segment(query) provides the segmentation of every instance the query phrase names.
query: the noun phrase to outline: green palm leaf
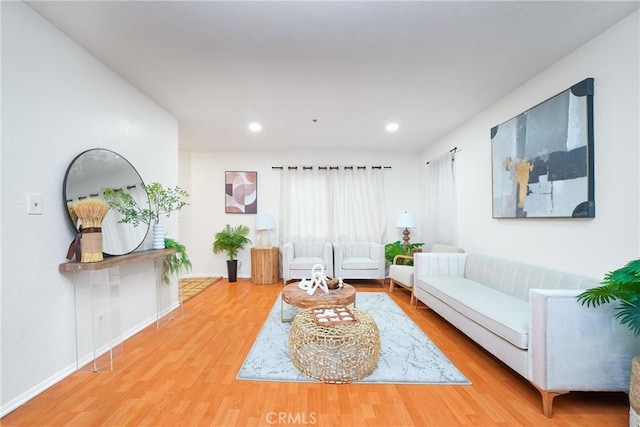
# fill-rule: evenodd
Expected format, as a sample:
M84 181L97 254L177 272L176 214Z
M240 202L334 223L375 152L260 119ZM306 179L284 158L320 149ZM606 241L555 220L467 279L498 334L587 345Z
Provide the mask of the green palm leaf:
M578 302L589 307L595 307L612 302L619 301L620 303L616 308L617 312L616 317L619 321L633 332L635 336L640 336L640 259L637 259L616 270L610 272L606 274L601 286L594 288L588 289L577 296Z

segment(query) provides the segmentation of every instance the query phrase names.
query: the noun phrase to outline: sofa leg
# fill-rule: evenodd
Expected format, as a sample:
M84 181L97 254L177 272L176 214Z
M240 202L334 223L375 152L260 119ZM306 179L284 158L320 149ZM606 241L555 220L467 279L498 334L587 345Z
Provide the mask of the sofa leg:
M546 418L551 418L553 409L553 400L556 396L567 393L565 392L552 392L544 390L538 389L541 394L542 400L543 412Z

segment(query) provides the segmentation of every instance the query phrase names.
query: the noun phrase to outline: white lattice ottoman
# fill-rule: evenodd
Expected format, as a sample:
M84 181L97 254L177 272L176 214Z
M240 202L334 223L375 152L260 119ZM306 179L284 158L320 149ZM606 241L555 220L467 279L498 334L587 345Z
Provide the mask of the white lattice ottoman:
M311 378L330 383L347 383L360 380L371 374L377 366L380 349L380 337L377 325L371 316L352 307L351 311L359 323L354 324L327 326L321 326L315 323L312 309L301 310L294 318L291 327L289 338L289 349L295 366L303 373Z

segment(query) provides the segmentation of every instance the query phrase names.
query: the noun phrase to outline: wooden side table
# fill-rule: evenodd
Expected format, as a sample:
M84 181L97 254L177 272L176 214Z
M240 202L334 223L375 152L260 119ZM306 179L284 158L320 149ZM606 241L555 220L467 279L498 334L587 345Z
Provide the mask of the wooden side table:
M255 284L270 284L279 282L279 265L278 261L279 257L279 247L255 247L251 249L251 281Z

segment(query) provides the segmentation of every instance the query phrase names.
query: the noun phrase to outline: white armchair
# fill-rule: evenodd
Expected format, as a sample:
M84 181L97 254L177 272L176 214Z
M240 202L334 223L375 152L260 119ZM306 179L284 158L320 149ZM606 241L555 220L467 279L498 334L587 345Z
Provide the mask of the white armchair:
M383 245L378 243L370 242L334 242L333 245L335 268L335 277L339 277L345 279L384 279L386 262Z
M315 264L319 264L323 265L326 275L332 276L334 272L332 244L328 242L286 242L281 247L281 253L282 277L285 284L290 280L306 278L311 279L311 270Z
M413 256L403 255L398 255L394 257L393 262L389 269L390 285L389 289L392 293L396 284L410 291L411 293L410 305L414 306L414 302L417 304L414 294L414 269L412 261L409 266L407 263L408 260L413 260ZM431 253L464 253L463 249L459 247L435 243L431 248Z
M390 284L389 291L393 292L396 284L412 292L411 293L410 304L413 307L415 298L413 291L414 275L413 256L405 255L396 255L393 260L393 262L390 266L389 270ZM408 260L412 263L407 264Z

